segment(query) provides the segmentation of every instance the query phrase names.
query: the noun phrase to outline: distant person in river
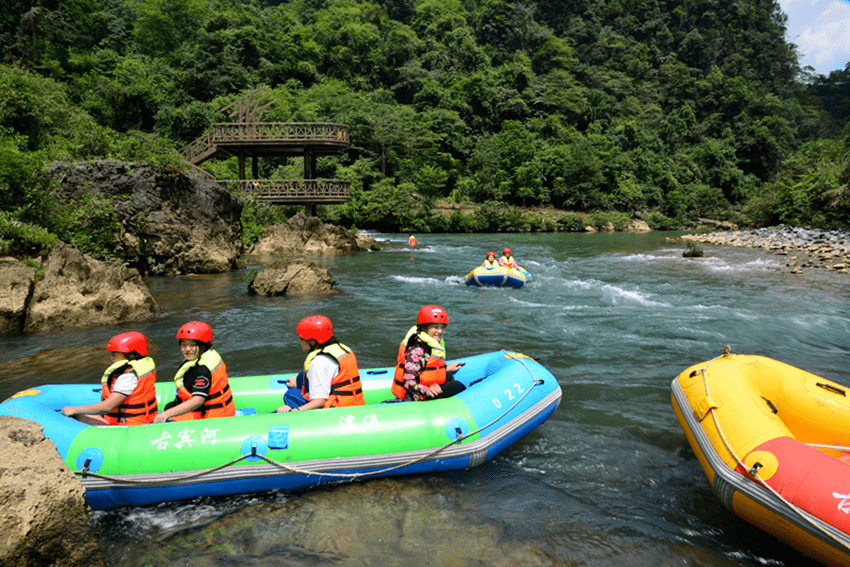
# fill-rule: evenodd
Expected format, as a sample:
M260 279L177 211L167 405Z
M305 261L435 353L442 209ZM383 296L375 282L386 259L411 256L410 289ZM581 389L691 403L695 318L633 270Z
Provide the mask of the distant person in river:
M411 328L400 343L392 388L392 392L398 400L409 401L431 400L450 397L464 390L466 386L454 379L453 374L463 365L457 361L447 365L445 345L443 338L448 322L448 315L444 309L435 305L426 305L421 308L417 317L417 324Z
M519 267L513 257L510 248L503 248L503 255L498 261L500 266L518 269Z
M410 234L409 237L408 242L410 246L414 246L417 244L417 240L414 235Z
M487 253L484 263L482 263L482 267L489 268L494 268L500 266L496 259L496 253L491 251Z
M159 423L167 421L184 421L208 418L235 416L235 407L228 379L226 365L217 351L213 349L213 333L211 328L206 322L194 321L184 324L178 331L176 336L181 352L185 359L175 375L176 399L165 406L164 410L157 415L154 422Z
M80 406L67 406L61 409L62 414L91 425L138 425L151 423L158 412L155 387L156 373L154 361L148 354L147 338L139 332L126 332L115 336L107 343L107 351L112 353L112 363L104 372L101 382L102 390L101 394L102 400L95 404Z
M303 366L303 372L288 381L287 386L294 391L284 394L284 404L277 409L278 413L326 408L360 406L365 404L356 356L352 350L340 342L334 335L332 324L328 317L321 315L314 315L301 320L295 330L303 351L308 353Z

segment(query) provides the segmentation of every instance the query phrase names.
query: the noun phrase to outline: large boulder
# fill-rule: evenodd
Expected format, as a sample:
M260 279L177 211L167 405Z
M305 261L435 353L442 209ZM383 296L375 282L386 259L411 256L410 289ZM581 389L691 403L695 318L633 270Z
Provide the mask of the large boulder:
M36 269L10 257L0 258L0 335L15 334L23 330L27 306L33 290L36 273Z
M167 171L144 164L100 160L95 162L74 163L58 162L51 164L50 175L61 182L56 194L59 199L79 198L90 195L111 199L115 216L123 226L123 232L114 235L114 253L126 263L145 273L168 275L188 273L217 273L233 270L242 251L241 215L243 203L218 183L198 175Z
M53 443L44 436L40 425L32 421L16 417L0 416L0 510L0 564L16 567L50 565L58 567L95 567L104 565L102 554L89 527L83 486L61 459Z
M259 273L249 285L249 292L265 295L286 295L295 296L331 294L335 292L333 288L335 282L330 271L311 261L296 260L292 262L278 262Z
M297 255L302 256L323 256L380 249L376 240L369 236L358 235L342 227L325 223L317 217L308 217L299 212L285 223L271 226L246 253L251 255L262 256Z
M159 306L136 269L100 262L63 243L58 243L49 253L43 265L44 274L35 284L27 310L23 330L27 332L38 332L85 326L106 325L155 319L160 310Z

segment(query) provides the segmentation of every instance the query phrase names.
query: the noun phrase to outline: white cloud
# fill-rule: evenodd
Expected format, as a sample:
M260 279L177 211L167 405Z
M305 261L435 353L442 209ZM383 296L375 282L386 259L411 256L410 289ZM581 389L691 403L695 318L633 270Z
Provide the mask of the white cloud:
M787 32L787 40L797 45L800 56L800 65L813 67L818 74L827 75L831 70L843 69L850 59L850 2L846 0L778 0L782 10L788 15Z

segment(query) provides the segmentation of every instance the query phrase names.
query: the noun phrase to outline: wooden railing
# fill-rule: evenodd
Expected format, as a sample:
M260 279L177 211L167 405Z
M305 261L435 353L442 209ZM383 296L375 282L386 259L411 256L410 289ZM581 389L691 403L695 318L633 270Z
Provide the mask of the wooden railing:
M221 182L229 189L236 188L241 191L246 191L256 196L257 200L269 202L297 204L320 203L343 203L351 200L350 181L338 179L314 179L310 180L296 179L262 179L260 180L226 180Z
M196 165L218 152L218 145L278 143L282 145L301 146L313 145L329 147L342 151L350 145L349 126L345 124L329 123L214 123L212 129L198 139L181 149L181 153L188 162Z

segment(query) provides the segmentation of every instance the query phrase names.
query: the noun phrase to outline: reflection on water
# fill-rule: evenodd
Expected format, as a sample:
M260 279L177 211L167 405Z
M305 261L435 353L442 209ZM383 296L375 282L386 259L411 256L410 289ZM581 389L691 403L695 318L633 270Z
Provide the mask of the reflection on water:
M758 250L706 247L703 259L683 259L684 244L667 241L668 234L548 234L418 235L421 245L411 251L404 235L375 235L393 242L384 251L323 259L337 281L338 296L314 298L262 297L248 294L246 276L255 266L230 274L146 279L165 313L154 322L0 339L0 397L46 382L96 382L108 363L104 345L115 333L139 329L151 342L160 381L171 380L182 358L174 334L185 321L204 320L213 327L216 346L233 376L299 371L304 357L294 332L300 318L318 313L329 316L340 339L355 350L362 368L393 366L398 345L423 304L436 303L448 310L450 321L445 337L449 358L503 349L522 352L537 359L557 377L563 389L563 402L548 422L486 464L467 471L338 485L286 495L274 493L182 502L96 513L92 516L110 565L323 565L330 562L346 565L587 565L812 566L812 562L732 515L717 501L670 408L670 382L685 367L717 356L728 343L736 353L767 355L844 384L850 383L845 369L850 330L850 301L846 276L819 270L791 277L776 256ZM479 288L464 286L464 274L481 263L486 250L499 250L510 245L518 262L533 273L533 280L522 289Z

